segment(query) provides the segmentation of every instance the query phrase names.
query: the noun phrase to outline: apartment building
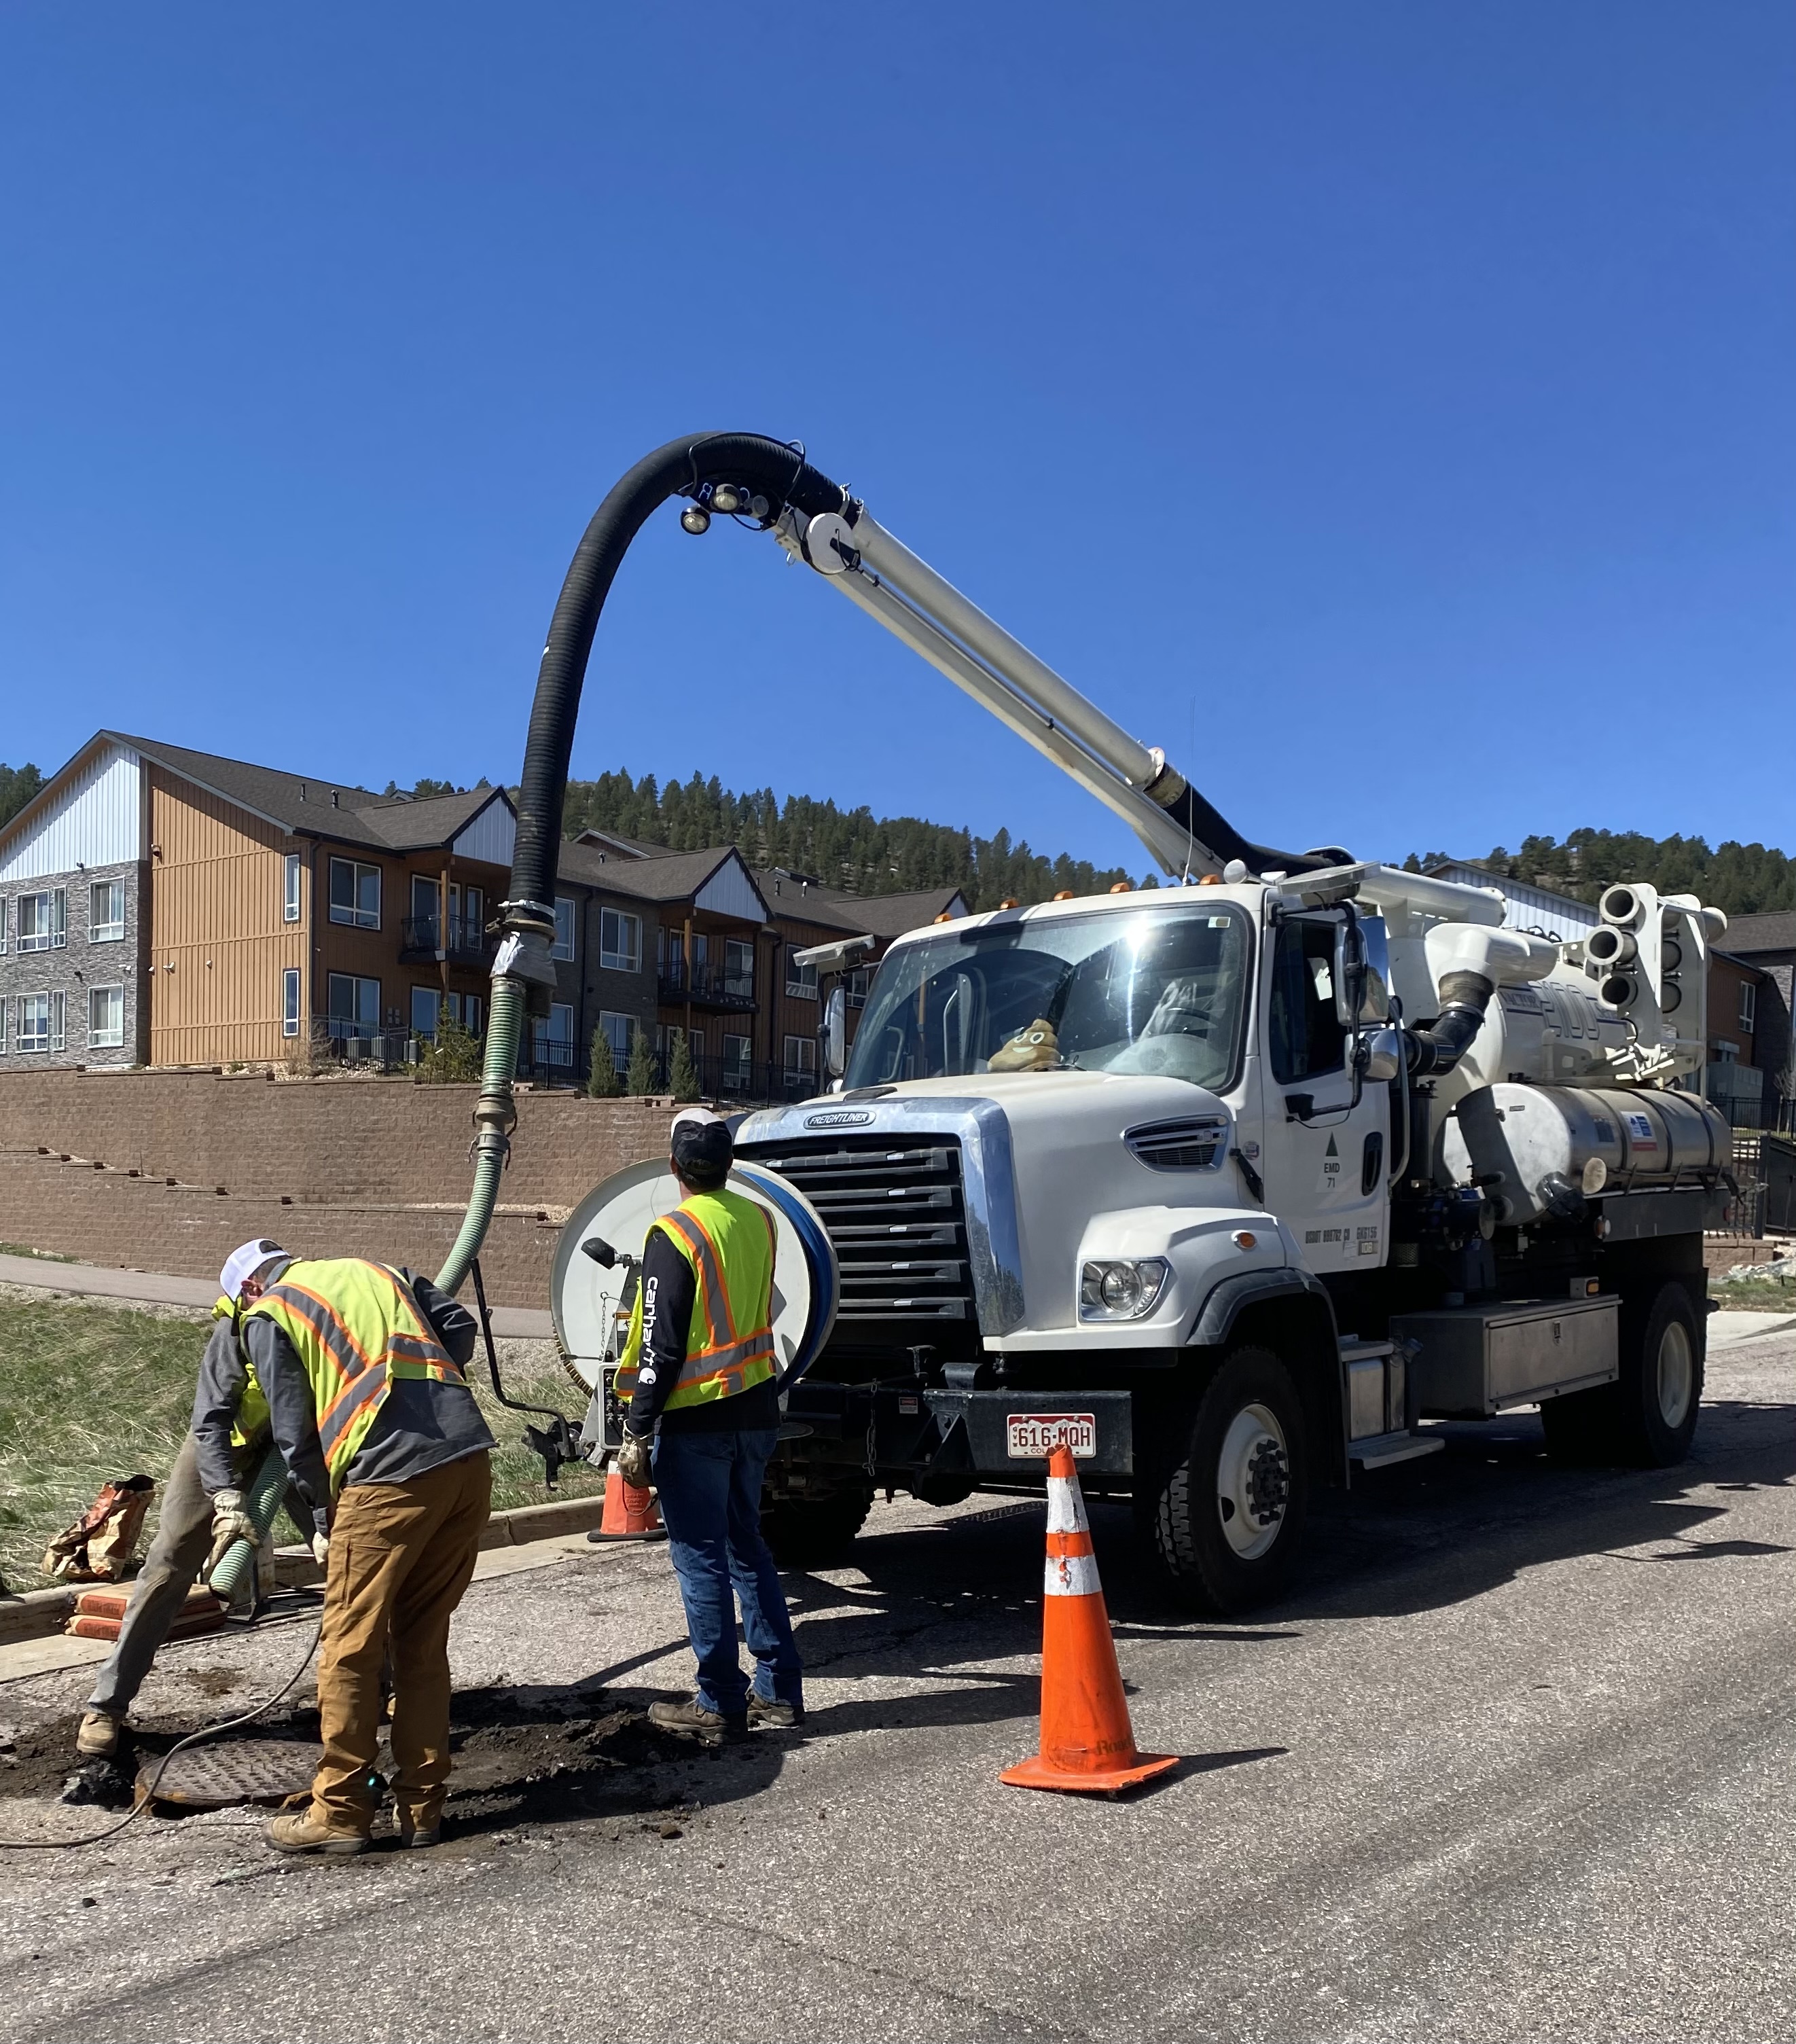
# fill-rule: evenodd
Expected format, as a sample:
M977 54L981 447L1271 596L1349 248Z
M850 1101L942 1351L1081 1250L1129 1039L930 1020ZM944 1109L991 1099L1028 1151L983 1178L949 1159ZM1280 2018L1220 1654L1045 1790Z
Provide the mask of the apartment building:
M509 876L516 818L504 791L489 788L417 802L105 730L92 739L0 832L0 1053L11 1065L212 1065L279 1060L300 1041L353 1045L390 1034L433 1035L444 1014L481 1028L491 946L484 928Z

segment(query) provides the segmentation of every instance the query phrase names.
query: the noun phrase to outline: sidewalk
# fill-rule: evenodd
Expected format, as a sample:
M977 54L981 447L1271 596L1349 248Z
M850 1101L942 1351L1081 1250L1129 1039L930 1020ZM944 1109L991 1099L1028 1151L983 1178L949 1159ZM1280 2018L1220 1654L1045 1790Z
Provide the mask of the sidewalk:
M149 1304L209 1308L219 1296L217 1284L207 1280L52 1261L44 1258L0 1254L0 1283L36 1288L59 1294L105 1298L129 1304ZM553 1339L552 1318L548 1310L494 1307L491 1315L494 1335L507 1339Z

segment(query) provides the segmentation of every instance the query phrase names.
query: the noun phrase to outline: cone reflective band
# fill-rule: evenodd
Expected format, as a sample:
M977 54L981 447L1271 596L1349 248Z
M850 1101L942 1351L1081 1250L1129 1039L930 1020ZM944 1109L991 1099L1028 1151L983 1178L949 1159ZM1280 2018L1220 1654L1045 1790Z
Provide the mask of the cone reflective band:
M1100 1585L1088 1520L1071 1451L1064 1444L1053 1449L1050 1463L1046 1566L1044 1577L1041 1739L1039 1754L1000 1776L1007 1785L1111 1794L1165 1773L1178 1765L1176 1756L1142 1754L1136 1747Z

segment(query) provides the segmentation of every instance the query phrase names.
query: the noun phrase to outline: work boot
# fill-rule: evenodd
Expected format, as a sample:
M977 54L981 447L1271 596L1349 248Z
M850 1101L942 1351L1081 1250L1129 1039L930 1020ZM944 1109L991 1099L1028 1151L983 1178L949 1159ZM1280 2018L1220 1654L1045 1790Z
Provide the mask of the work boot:
M114 1759L118 1754L124 1719L101 1710L88 1710L81 1719L75 1742L77 1754L83 1758Z
M649 1720L657 1727L712 1744L721 1742L727 1737L740 1734L746 1729L746 1717L728 1718L705 1707L695 1696L680 1703L657 1702L649 1706Z
M432 1849L440 1843L442 1834L440 1823L425 1827L418 1827L409 1830L401 1829L399 1833L399 1842L402 1849Z
M268 1843L275 1849L289 1854L317 1853L328 1856L352 1856L365 1851L370 1842L366 1835L359 1833L335 1831L315 1821L309 1809L274 1816L264 1833Z
M804 1706L762 1696L751 1689L747 1700L747 1720L749 1726L785 1730L796 1728L804 1723Z

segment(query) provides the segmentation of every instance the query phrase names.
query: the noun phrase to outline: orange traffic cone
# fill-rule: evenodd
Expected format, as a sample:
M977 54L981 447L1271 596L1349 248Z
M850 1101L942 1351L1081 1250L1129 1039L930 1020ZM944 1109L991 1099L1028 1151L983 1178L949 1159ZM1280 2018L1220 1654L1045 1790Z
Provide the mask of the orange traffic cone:
M1089 1527L1071 1450L1064 1445L1054 1447L1050 1461L1040 1751L1036 1756L1001 1773L1007 1785L1110 1794L1148 1781L1176 1766L1177 1757L1142 1754L1136 1748L1096 1563Z
M631 1539L654 1540L666 1538L666 1531L659 1518L654 1492L650 1487L636 1487L625 1482L613 1458L608 1471L601 1526L587 1535L591 1543Z

